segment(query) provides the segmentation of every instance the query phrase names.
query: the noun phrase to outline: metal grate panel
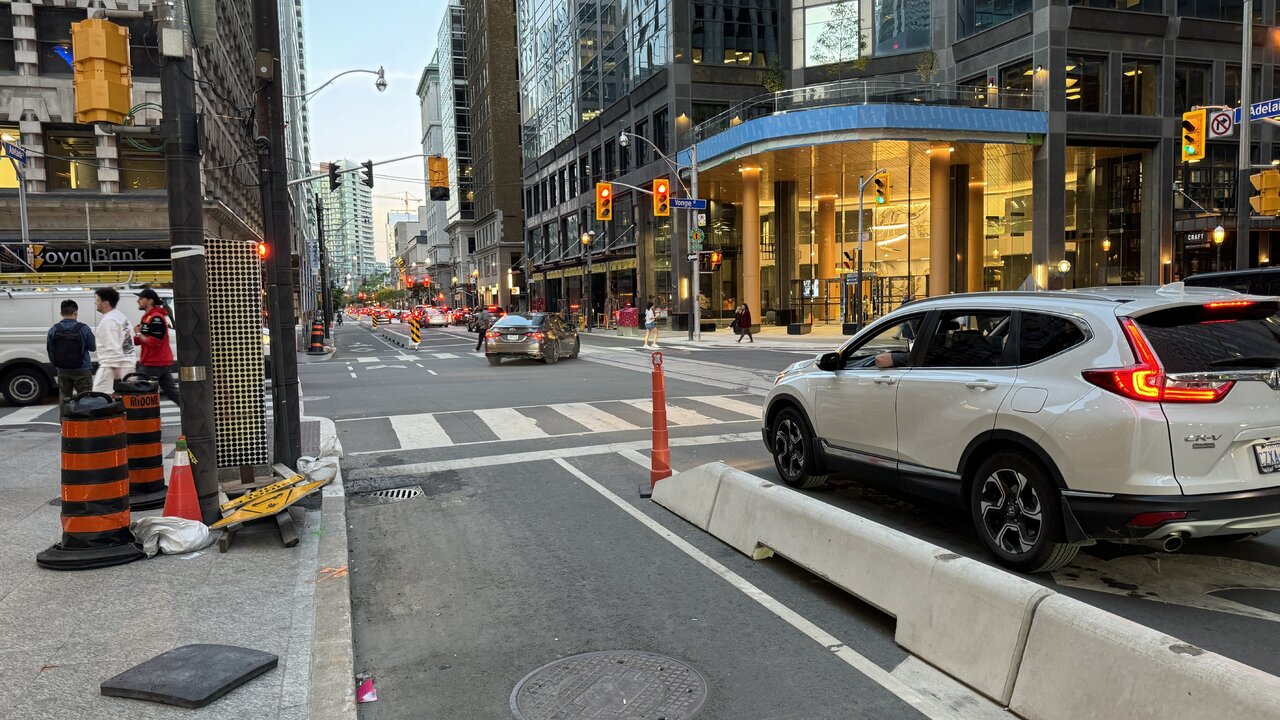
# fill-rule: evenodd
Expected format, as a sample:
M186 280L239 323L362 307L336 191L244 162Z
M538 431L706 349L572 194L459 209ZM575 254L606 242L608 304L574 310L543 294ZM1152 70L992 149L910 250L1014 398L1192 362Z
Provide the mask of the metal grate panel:
M420 486L415 485L400 488L396 488L369 493L369 496L398 501L405 500L422 495L423 491Z
M261 303L261 267L254 242L209 239L206 243L214 388L215 428L218 468L269 464L269 452L264 383L264 366Z

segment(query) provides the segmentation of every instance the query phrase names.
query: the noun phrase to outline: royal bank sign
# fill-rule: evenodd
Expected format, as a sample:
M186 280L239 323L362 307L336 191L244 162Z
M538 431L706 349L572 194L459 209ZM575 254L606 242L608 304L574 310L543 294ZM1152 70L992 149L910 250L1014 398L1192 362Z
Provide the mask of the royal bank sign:
M170 253L168 248L144 248L113 246L61 244L57 245L33 244L31 248L33 260L32 266L36 271L46 272L160 269L168 267L170 263ZM22 256L25 247L19 244L11 244L7 247Z

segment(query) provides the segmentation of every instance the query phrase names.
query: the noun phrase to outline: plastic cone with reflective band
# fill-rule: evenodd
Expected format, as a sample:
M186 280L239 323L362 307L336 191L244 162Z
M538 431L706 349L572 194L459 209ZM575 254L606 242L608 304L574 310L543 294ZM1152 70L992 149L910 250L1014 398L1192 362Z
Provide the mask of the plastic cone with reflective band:
M653 371L652 378L652 421L651 486L656 486L658 481L671 476L666 407L664 373L662 367L662 354L656 351L652 356Z
M180 436L175 449L174 460L170 475L168 496L164 506L163 515L167 517L177 517L198 522L203 522L190 465L189 455L184 435Z
M130 530L129 471L124 409L121 402L106 394L89 392L81 394L66 404L62 418L61 518L62 541L38 554L36 559L38 566L60 570L89 569L123 564L145 557Z
M128 444L130 497L131 511L160 508L165 504L166 496L161 429L159 382L144 374L133 372L115 384L115 393L123 403Z

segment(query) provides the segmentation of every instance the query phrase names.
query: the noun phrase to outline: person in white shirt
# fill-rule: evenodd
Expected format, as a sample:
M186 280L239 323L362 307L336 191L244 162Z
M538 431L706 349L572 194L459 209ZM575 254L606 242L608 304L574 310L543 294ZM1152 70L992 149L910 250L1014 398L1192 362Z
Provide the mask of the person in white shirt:
M119 292L111 288L102 288L95 291L95 307L103 317L94 330L99 367L94 377L93 391L112 394L116 381L135 371L137 361L134 356L133 337L127 316L116 308L119 301Z
M644 326L645 330L644 343L643 347L646 349L657 349L658 332L656 324L656 314L654 308L654 304L649 302L645 312ZM650 344L650 337L652 334L652 344Z

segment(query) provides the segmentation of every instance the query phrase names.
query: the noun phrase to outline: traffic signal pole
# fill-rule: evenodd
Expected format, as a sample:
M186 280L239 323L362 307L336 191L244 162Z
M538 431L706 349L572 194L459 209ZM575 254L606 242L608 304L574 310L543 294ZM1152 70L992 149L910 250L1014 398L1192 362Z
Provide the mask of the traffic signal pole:
M324 235L323 202L318 193L315 197L317 224L317 240L319 248L320 272L322 290L321 309L324 316L323 320L326 338L331 338L331 324L334 313L327 257L326 243Z
M202 517L207 524L219 519L213 380L211 374L211 345L207 269L205 252L200 171L200 148L191 55L184 41L176 54L164 54L161 67L162 121L172 265L177 356L181 386L180 420L189 451L195 460L192 471ZM180 27L173 3L159 3L157 7L161 31Z
M1252 120L1250 111L1252 82L1252 56L1253 0L1245 0L1242 19L1242 57L1240 93L1240 137L1236 195L1237 226L1236 230L1235 269L1241 269L1249 267L1251 205L1249 201L1250 196L1251 152L1251 130Z
M293 468L301 452L300 418L293 294L292 250L284 141L284 127L278 6L277 0L254 0L256 41L255 72L258 87L256 112L259 136L254 140L258 150L259 178L265 237L267 244L266 273L268 280L268 319L271 338L270 348L273 372L271 380L274 415L273 461Z
M693 249L693 238L694 232L697 228L697 211L691 208L687 212L687 244L689 252L691 271L691 306L689 339L695 342L700 342L700 254ZM695 142L690 145L691 160L689 194L690 199L698 199L698 173L697 146Z

